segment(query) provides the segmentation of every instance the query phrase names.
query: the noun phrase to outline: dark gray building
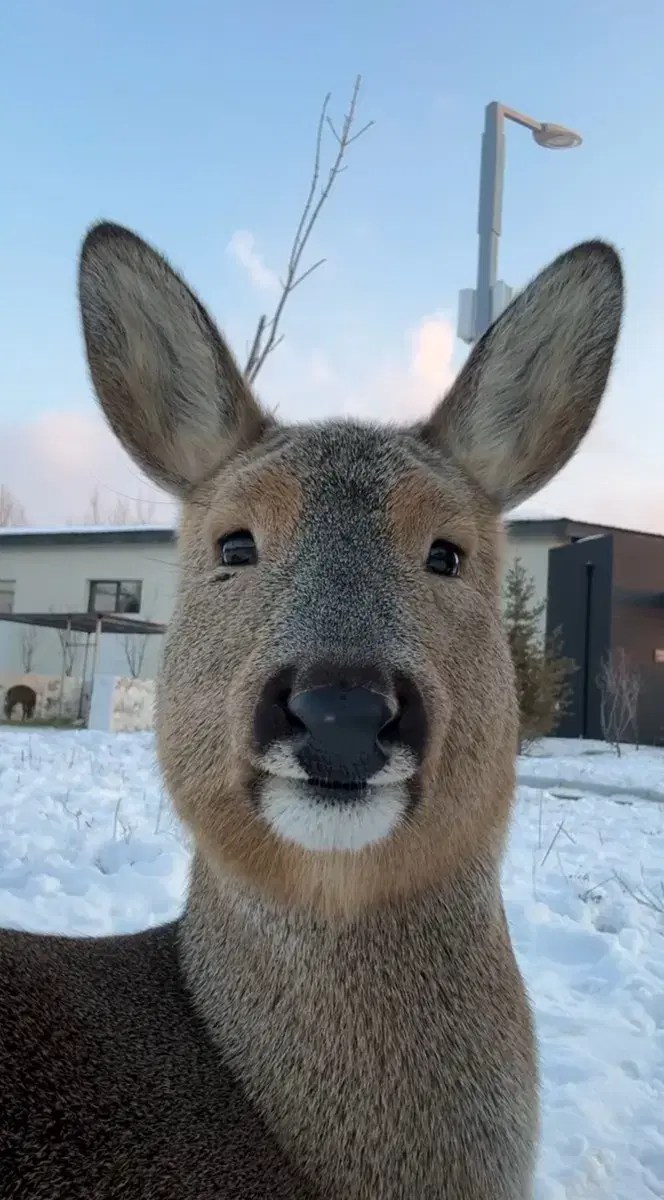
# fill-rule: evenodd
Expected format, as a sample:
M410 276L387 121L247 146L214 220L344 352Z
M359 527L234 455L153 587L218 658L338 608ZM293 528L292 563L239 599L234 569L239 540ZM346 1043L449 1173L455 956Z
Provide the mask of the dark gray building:
M623 651L632 669L639 672L640 682L637 727L638 739L647 744L664 744L664 537L616 529L606 529L549 550L547 621L547 635L560 628L563 654L574 660L577 668L572 677L572 704L557 730L558 736L602 738L600 672L607 657Z

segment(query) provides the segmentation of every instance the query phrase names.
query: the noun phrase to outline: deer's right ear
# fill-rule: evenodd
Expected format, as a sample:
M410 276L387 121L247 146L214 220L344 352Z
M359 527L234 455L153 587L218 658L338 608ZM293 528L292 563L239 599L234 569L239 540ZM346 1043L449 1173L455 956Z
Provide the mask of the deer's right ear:
M474 347L451 389L420 431L428 442L454 456L495 503L504 510L523 501L551 480L572 456L591 425L605 389L619 333L623 307L623 277L619 255L609 244L592 240L570 249L541 272L516 298Z
M173 494L183 496L234 452L257 441L272 421L260 408L230 351L202 304L164 258L136 235L123 227L104 222L93 226L85 238L80 256L79 295L84 337L91 376L100 404L115 434L139 466L157 484Z

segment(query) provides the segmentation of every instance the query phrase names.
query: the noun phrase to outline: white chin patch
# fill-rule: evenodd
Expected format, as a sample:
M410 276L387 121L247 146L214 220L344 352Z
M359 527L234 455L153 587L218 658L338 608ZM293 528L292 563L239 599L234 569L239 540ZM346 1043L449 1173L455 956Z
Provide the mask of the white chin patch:
M400 783L371 786L362 794L344 801L329 798L299 780L273 778L265 779L261 795L261 806L263 817L278 835L311 851L358 851L389 836L401 820L409 804L405 787Z

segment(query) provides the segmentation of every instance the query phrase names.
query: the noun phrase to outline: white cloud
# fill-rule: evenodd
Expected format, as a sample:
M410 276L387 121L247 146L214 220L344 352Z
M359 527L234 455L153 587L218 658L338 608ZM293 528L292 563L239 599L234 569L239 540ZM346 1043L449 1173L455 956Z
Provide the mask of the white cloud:
M22 424L0 425L0 477L24 506L32 523L55 525L83 520L93 493L98 489L100 509L107 513L117 506L119 500L136 501L154 508L154 523L169 523L174 517L174 504L145 479L123 450L100 415L93 408L90 412L70 411L54 411L43 414L34 421Z
M371 420L412 421L425 414L448 386L454 374L451 361L454 342L452 327L442 316L432 316L423 320L404 341L404 355L369 365L361 378L350 379L320 349L301 351L288 340L271 356L259 381L262 401L283 420L321 419L329 416L352 415ZM54 524L81 519L95 489L99 489L102 508L107 511L122 497L154 501L156 522L171 520L173 505L143 478L121 447L93 406L87 411L50 411L30 423L0 426L0 478L22 502L33 522Z
M274 292L279 290L279 281L277 276L265 263L262 256L256 247L256 240L253 234L244 230L234 232L226 249L247 272L253 284L258 290Z
M408 339L409 353L380 363L347 390L340 398L342 413L351 416L355 415L364 419L405 423L415 421L428 414L448 389L456 373L453 363L454 333L450 322L441 315L425 317L410 333Z
M449 387L456 372L453 362L454 332L450 322L441 315L432 315L423 319L405 338L402 352L368 364L362 373L353 377L344 372L343 362L333 363L321 350L302 351L287 340L268 361L259 379L259 390L263 401L272 408L276 403L280 418L294 421L339 416L354 416L366 420L409 422L426 415Z
M457 372L453 365L453 358L455 346L455 332L449 320L439 315L425 318L411 336L412 352L410 374L413 389L417 390L417 397L411 397L411 405L415 404L419 409L412 415L419 416L425 415L430 405L442 396L450 386Z
M660 472L650 472L638 461L611 447L598 430L597 434L592 431L577 454L553 481L537 495L534 502L524 506L525 511L543 507L576 520L636 529L664 535L664 480Z
M296 421L346 415L370 420L408 422L426 415L454 379L454 330L445 316L435 314L422 319L403 340L402 352L367 364L361 375L345 375L343 364L316 347L303 350L289 338L277 349L258 379L261 399L281 420ZM155 500L155 521L170 521L174 511L172 504L140 475L92 406L89 411L57 411L45 413L31 423L0 425L0 481L10 487L35 522L55 524L81 518L96 487L105 510L113 507L119 496ZM575 458L548 487L524 507L526 512L552 512L581 520L628 526L664 533L664 483L660 469L645 470L642 455L626 452L624 438L617 436L615 413L625 412L630 395L621 380L613 388L605 410Z

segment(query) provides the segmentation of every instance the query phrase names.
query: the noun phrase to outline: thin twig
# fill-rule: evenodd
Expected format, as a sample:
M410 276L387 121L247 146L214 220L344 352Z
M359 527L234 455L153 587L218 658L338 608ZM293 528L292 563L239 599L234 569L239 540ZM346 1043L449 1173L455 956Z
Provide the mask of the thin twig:
M557 850L556 855L559 869L562 875L569 884L569 878L565 870L559 850Z
M644 889L649 895L640 894L637 890L632 888L623 877L616 872L614 877L627 894L633 898L637 903L646 908L659 914L664 915L664 900L660 902L654 892L644 884Z
M551 841L544 857L541 862L540 866L543 867L552 851L559 836L563 832L564 822L564 818L560 823Z
M361 81L359 74L356 79L348 111L339 134L328 115L328 108L331 97L330 92L325 96L317 127L314 162L309 189L292 244L285 276L281 284L281 293L272 317L261 316L252 342L244 372L249 382L254 382L267 358L284 339L279 331L281 319L287 302L293 291L326 261L324 257L300 272L300 263L311 234L338 176L346 169L343 161L349 147L375 123L369 120L358 132L352 133ZM337 153L316 199L321 173L322 139L326 125L330 128L337 143Z
M246 370L248 373L252 365L257 359L259 353L264 332L267 321L266 315L262 315L258 321L257 326L248 356Z
M616 877L615 874L606 878L595 884L582 893L580 897L583 902L585 902L594 894L598 892L600 888L613 881Z
M122 796L119 796L114 811L112 839L114 843L117 839L117 833L118 829L120 808L122 800Z

